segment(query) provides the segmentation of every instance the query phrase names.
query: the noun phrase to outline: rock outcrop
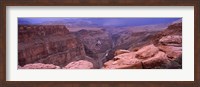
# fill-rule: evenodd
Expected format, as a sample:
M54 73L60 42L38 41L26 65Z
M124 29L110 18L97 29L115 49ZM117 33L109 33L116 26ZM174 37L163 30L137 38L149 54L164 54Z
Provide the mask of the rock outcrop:
M135 53L131 52L132 53L126 53L116 56L115 56L113 60L109 60L108 62L104 63L104 65L103 69L131 69L129 68L133 69L131 68L140 69L142 68L142 64L140 59L135 58Z
M170 36L165 36L160 39L159 42L164 45L170 45L181 46L182 44L181 45L182 41L182 36L176 35L168 35Z
M137 68L142 69L140 68L147 69L168 69L166 68L177 69L182 68L182 23L175 23L171 25L167 28L167 29L154 35L153 37L149 38L148 43L149 43L135 49L128 53L123 53L116 56L111 60L105 63L103 69L128 69Z
M61 25L19 25L18 35L19 33L18 42L18 61L20 66L24 66L26 64L32 63L36 63L53 64L59 66L64 66L73 61L75 61L83 59L87 59L85 52L84 47L80 40L74 35L70 33L66 27Z
M151 45L145 46L137 51L136 53L136 57L139 58L145 59L146 58L152 57L160 50L152 44Z
M35 63L33 64L27 64L22 67L20 66L18 66L18 69L60 69L60 67L52 64L47 64L39 63Z
M170 67L170 63L164 52L159 51L156 55L147 59L142 61L143 67L143 68L147 69L156 68L169 68Z
M78 60L80 61L75 61L70 63L63 68L65 69L90 69L94 68L93 64L91 62L84 60Z
M120 50L116 50L114 54L114 56L115 56L125 53L130 53L130 51L128 50L118 49Z
M80 31L72 32L67 29L65 25L18 25L18 68L21 69L94 69L98 68L105 69L166 69L168 68L173 69L177 69L182 68L182 22L178 21L170 25L165 30L155 29L156 31L149 29L142 29L142 31L135 31L130 29L126 31L121 32L114 35L113 36L104 29L89 30L81 29Z

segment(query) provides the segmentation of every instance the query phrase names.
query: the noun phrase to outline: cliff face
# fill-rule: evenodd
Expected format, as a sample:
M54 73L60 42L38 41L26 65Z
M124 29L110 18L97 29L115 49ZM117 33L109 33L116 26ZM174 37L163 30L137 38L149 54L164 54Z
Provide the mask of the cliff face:
M35 40L42 39L49 36L64 36L68 34L69 34L69 30L64 26L60 25L19 25L18 28L18 42L21 43L27 43Z
M136 48L134 47L129 48L130 52L126 51L124 54L124 52L120 52L120 54L114 56L114 58L105 63L103 68L108 69L112 68L112 69L137 68L142 68L146 69L159 68L165 69L166 68L174 68L172 69L182 68L182 23L180 22L172 24L168 27L168 28L163 31L156 34L148 38L147 43L140 46Z
M88 60L88 57L86 57L83 44L77 39L75 35L71 34L70 33L66 27L61 25L19 25L18 28L18 62L20 66L31 63L39 63L52 64L60 66L64 66L73 61L84 59ZM89 59L89 60L93 61L90 59Z
M114 35L113 36L114 41L115 45L116 50L117 49L121 48L119 49L127 49L131 47L137 47L137 46L145 44L147 41L148 43L148 39L152 37L152 36L158 32L159 31L143 31L137 32L129 31L125 31L118 34Z

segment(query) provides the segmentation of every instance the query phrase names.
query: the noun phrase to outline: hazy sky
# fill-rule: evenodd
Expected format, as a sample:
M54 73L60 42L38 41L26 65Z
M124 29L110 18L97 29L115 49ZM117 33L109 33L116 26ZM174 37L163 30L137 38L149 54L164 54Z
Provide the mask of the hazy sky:
M21 24L39 24L45 22L51 21L55 21L72 22L78 22L83 21L93 24L97 24L103 26L131 26L146 25L153 24L170 23L179 19L181 18L18 18L18 23Z

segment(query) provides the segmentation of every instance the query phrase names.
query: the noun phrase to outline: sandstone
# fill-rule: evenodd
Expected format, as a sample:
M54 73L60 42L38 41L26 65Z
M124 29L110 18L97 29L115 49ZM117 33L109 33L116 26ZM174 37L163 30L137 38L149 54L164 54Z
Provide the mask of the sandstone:
M154 57L149 58L146 60L142 61L143 67L148 69L153 68L168 68L166 67L170 66L170 64L169 66L170 62L166 56L167 55L163 52L159 51Z
M136 58L140 58L143 59L147 58L152 57L160 50L152 44L150 45L144 46L143 48L139 49L136 53Z
M29 42L42 37L46 37L52 35L57 36L55 35L62 36L66 36L64 35L69 34L69 30L63 25L19 25L18 28L19 32L18 30L18 41L21 42Z
M32 64L27 64L22 67L18 68L21 69L60 69L60 67L52 64L47 64L39 63L36 63Z
M182 56L182 51L173 51L171 52L167 52L167 57L172 58L172 59L175 58L180 58L178 57Z
M68 29L64 26L60 25L20 25L19 27L18 48L18 61L20 66L23 66L27 64L34 63L38 63L53 64L59 66L64 66L73 61L76 60L80 59L80 58L76 56L83 56L87 55L85 53L84 47L80 40L74 35L70 33Z
M90 69L94 68L93 64L91 62L84 60L78 60L80 61L75 61L70 63L63 68L65 69Z
M182 36L178 35L168 35L170 36L165 36L160 39L159 42L166 45L169 44L175 43L176 44L180 44L181 46L182 42Z
M135 55L132 51L131 53L127 53L121 54L117 56L116 55L113 59L115 60L122 59L132 59Z
M130 69L134 68L137 69L141 69L142 67L141 60L140 60L136 58L135 57L134 59L135 55L132 51L131 53L127 53L121 54L117 56L114 57L114 60L111 60L105 63L104 62L104 67L102 68L107 69Z
M167 57L172 58L179 58L182 54L182 47L166 46L164 46L161 45L157 47L162 51L164 51L167 55Z
M116 50L114 54L115 56L125 53L129 53L131 51L127 50L119 49L120 50Z

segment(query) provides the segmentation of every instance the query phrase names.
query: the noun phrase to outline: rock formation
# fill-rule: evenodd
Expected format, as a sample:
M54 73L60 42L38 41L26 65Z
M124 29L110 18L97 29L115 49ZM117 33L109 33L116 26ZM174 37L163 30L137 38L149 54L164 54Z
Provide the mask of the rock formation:
M113 60L109 60L108 62L104 63L104 65L103 69L127 69L131 68L140 69L142 68L142 64L140 59L135 58L135 53L133 52L129 52L131 53L126 53L116 56L115 56Z
M91 62L84 60L78 60L80 61L75 61L70 63L63 68L65 69L90 69L94 68L93 64Z
M140 68L147 69L155 69L153 68L160 69L172 68L173 69L182 68L182 23L178 22L180 23L176 23L172 24L165 30L156 34L150 38L149 37L148 43L140 47L134 48L136 49L130 48L132 52L127 53L123 53L116 56L111 60L105 63L103 69L128 69L137 68L142 69Z
M137 51L136 53L136 57L139 58L145 59L146 58L152 57L160 50L152 44L151 45L145 46Z
M60 67L52 64L47 64L39 63L35 63L33 64L27 64L22 67L20 66L18 66L18 69L60 69Z
M174 22L165 29L157 29L158 31L147 29L149 27L143 27L144 29L138 29L141 27L136 27L133 29L137 28L137 32L133 30L128 29L113 35L107 32L106 29L98 29L92 30L88 29L82 29L79 31L70 31L63 25L18 25L18 68L21 69L95 69L99 68L104 69L169 69L177 69L182 68L182 21L177 21L179 22ZM154 26L150 27L154 29Z
M65 26L59 25L19 25L18 36L18 62L20 66L24 66L25 64L34 63L38 63L53 64L59 66L64 66L73 61L75 61L83 59L87 59L84 48L83 44L80 41L75 35L71 34ZM93 59L88 59L91 60Z
M127 50L119 49L115 51L114 56L115 56L125 53L129 53L131 51Z

